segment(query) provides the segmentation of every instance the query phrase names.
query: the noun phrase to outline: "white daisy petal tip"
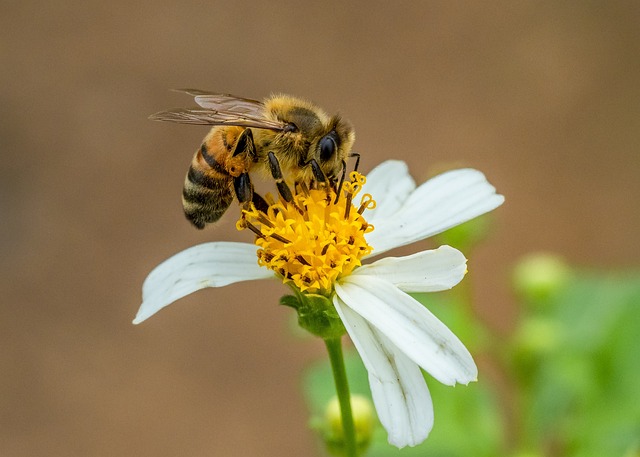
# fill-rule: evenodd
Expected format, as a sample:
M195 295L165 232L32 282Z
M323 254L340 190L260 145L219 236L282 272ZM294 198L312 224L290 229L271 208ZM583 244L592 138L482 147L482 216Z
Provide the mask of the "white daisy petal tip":
M362 317L341 300L339 296L335 296L333 302L369 374L369 380L373 401L380 421L388 434L388 442L395 447L415 446L425 440L433 427L434 418L432 401L424 378L420 368L393 343Z
M407 292L433 292L450 290L463 279L467 271L467 260L461 252L451 246L443 245L436 249L423 251L403 257L386 257L359 268L353 272L353 277L366 276L377 277L392 283L401 290Z
M477 366L473 360L472 362L473 364L471 369L470 369L468 374L466 377L462 377L456 382L459 384L467 386L471 383L474 383L478 381L478 370Z
M375 167L366 177L367 181L365 186L366 192L374 196L376 203L376 207L367 216L367 221L374 226L380 221L392 216L408 197L416 188L415 182L409 173L408 167L405 162L396 160L388 160Z
M367 240L375 249L370 256L376 256L390 249L406 245L437 234L495 209L504 203L504 196L497 194L494 186L488 181L483 173L475 169L467 168L445 172L428 180L416 188L402 194L400 198L384 210L384 217L377 217L374 221L375 230L367 234ZM372 191L373 199L379 198L379 194ZM429 217L416 217L423 214Z
M389 159L379 164L372 170L368 174L368 176L373 174L375 176L378 172L382 175L386 175L391 174L395 176L401 175L408 174L408 166L405 161L394 159Z
M143 303L141 306L132 322L133 325L138 325L145 321L157 313L161 308L155 309L150 308L152 307L147 306Z
M252 244L232 242L213 242L193 246L171 257L160 264L149 274L143 284L143 300L137 314L132 323L136 325L141 323L165 307L186 296L199 290L210 287L219 287L242 281L267 278L274 275L268 270L260 267L257 262L256 251L256 246Z
M345 305L361 317L383 335L411 360L440 382L446 385L465 384L478 377L477 367L470 353L459 339L423 305L385 279L362 275L358 276L352 275L336 285L336 293Z

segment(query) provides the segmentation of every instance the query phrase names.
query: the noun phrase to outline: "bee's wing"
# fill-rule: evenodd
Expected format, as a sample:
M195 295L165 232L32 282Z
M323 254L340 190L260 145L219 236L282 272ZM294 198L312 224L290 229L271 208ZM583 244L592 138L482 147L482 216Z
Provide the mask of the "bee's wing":
M264 114L264 104L258 101L234 96L227 94L216 94L194 89L183 89L178 91L194 96L196 102L203 109L187 109L181 108L160 112L150 116L150 119L164 121L180 123L206 125L234 125L247 127L262 128L274 130L284 130L286 123L266 118Z
M212 93L196 89L182 89L177 91L179 91L193 96L196 103L200 106L204 108L222 111L227 111L242 114L249 114L255 116L260 116L264 111L264 104L259 101L236 96L228 94L222 94Z
M262 114L258 116L227 111L199 108L194 109L180 108L169 110L156 113L150 116L149 119L161 121L186 124L205 125L221 125L249 127L276 130L280 131L285 129L286 124L282 122L265 118Z

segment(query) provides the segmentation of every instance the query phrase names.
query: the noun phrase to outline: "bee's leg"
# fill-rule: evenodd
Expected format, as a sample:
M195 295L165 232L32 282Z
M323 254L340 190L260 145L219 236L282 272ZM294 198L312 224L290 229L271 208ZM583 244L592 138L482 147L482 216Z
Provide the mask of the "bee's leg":
M242 207L247 207L250 202L254 200L253 186L248 173L246 171L233 178L234 188L236 196ZM233 157L243 154L253 161L255 160L256 154L255 146L251 129L246 128L241 133L236 142L232 156Z
M293 198L291 191L289 187L284 180L281 168L277 158L274 153L270 151L268 155L270 169L272 176L276 182L277 188L280 195L286 202L292 202Z
M342 164L342 169L341 178L339 182L338 186L336 189L336 198L334 202L334 204L338 202L340 191L342 187L345 180L346 172L346 163L343 159Z
M244 206L253 200L253 187L248 173L245 172L237 177L233 178L233 181L235 193L238 200L241 205Z
M311 166L312 172L317 182L323 182L327 184L329 183L329 181L318 163L315 159L311 159L307 164Z
M245 128L236 142L232 157L234 157L242 153L246 152L253 162L257 156L253 137L252 132L250 128Z
M336 190L337 197L334 203L337 203L340 190L342 188L346 175L346 163L343 159L342 164L342 172L340 181L338 186ZM356 163L354 167L354 171L357 171L359 166L360 158L360 154L358 153L352 153L348 156L351 157L356 157Z
M261 212L265 214L267 214L269 206L269 205L263 197L259 194L255 192L254 192L252 197L252 201L256 209Z

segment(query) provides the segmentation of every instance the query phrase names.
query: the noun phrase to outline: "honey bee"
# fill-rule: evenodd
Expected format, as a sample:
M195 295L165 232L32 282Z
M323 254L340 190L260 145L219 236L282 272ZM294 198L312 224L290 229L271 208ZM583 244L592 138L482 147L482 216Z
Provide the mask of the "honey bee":
M266 208L266 203L255 191L249 175L255 173L273 177L281 198L291 202L292 196L289 184L320 185L324 183L335 188L338 181L344 179L347 157L360 157L351 151L356 136L352 126L338 115L329 116L320 108L304 100L286 95L273 95L261 101L191 89L179 90L192 96L200 107L191 109L179 108L153 114L150 119L170 122L213 126L192 159L185 181L182 195L183 209L188 220L199 229L219 220L235 198L244 206L252 202L259 208Z

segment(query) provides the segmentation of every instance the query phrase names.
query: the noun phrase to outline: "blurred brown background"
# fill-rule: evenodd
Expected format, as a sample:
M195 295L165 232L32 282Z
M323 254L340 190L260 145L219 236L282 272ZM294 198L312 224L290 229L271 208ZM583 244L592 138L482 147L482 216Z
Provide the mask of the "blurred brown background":
M142 280L157 263L184 248L208 240L248 240L248 234L234 232L234 217L227 216L218 228L198 233L181 215L180 194L184 173L207 128L153 123L146 116L163 108L190 105L190 100L167 89L193 87L259 98L276 91L307 97L331 112L339 111L354 123L364 172L389 156L406 160L419 181L438 168L455 164L480 168L508 199L495 214L496 226L490 239L469 259L477 306L496 332L507 332L516 315L507 281L510 268L521 254L534 250L553 250L580 266L620 268L638 265L640 217L640 5L636 2L402 2L232 2L72 1L2 3L0 18L0 247L1 308L0 323L0 455L5 456L178 456L310 456L315 444L308 427L297 376L303 367L324 354L319 342L294 338L289 331L291 312L275 304L284 289L275 282L250 283L200 292L134 328L130 323L138 307Z

